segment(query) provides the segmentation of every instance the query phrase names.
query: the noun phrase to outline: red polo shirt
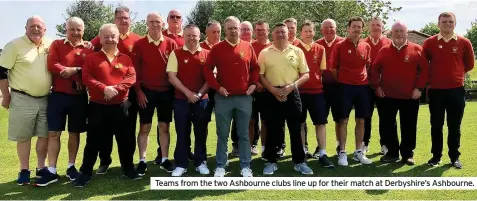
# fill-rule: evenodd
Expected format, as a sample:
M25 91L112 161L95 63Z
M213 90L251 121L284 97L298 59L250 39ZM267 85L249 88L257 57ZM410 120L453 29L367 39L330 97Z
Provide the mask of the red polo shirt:
M259 76L259 68L257 62L257 58L252 46L249 42L239 40L239 42L235 45L230 44L227 40L224 40L215 45L210 51L204 70L204 74L208 84L214 89L218 91L222 86L228 91L230 95L245 95L248 88L251 84L257 84ZM215 66L217 69L217 77L214 77L213 70Z
M382 88L386 97L401 99L411 99L413 90L417 88L424 88L428 79L428 65L427 60L420 46L414 43L409 42L399 50L399 49L391 44L383 47L379 52L373 64L371 72L372 72L372 76L371 85L375 88L379 86Z
M210 49L214 46L210 44L210 45L209 47L209 43L205 40L200 43L200 47L207 50L212 50Z
M139 91L141 86L151 90L158 91L163 91L172 90L171 85L169 82L166 70L168 60L171 53L177 48L177 44L171 39L167 37L163 37L163 41L157 45L150 41L149 37L144 37L136 42L133 49L132 59L137 75L137 81L135 85L135 90Z
M262 44L257 41L256 41L252 43L252 46L257 57L257 59L261 51L267 47L271 46L273 44L269 41L268 40L266 44Z
M367 70L370 65L370 59L371 47L365 42L359 41L356 47L349 39L344 39L344 40L336 44L332 52L331 59L331 70L337 70L338 82L351 85L368 85L367 74Z
M438 34L424 40L423 49L429 62L429 87L435 89L447 89L461 87L464 85L464 74L474 68L474 52L471 44L469 40L461 36L456 36L457 40L453 39L446 43L444 39L438 40Z
M103 50L98 52L94 53L87 56L84 62L82 73L83 82L88 89L90 101L101 104L119 104L127 100L129 88L135 83L136 75L130 58L125 54L119 52L110 63ZM108 101L104 99L104 89L108 86L113 86L118 91L118 95L117 95Z
M373 41L375 39L371 39L372 36L369 36L363 40L366 42L370 45L371 49L371 63L375 62L374 61L374 60L378 54L379 50L383 47L392 43L392 40L388 38L383 35L384 36L381 36L377 42L378 43L373 43Z
M182 33L180 35L178 34L174 34L169 31L170 30L165 30L161 33L163 33L163 35L172 39L176 42L177 46L180 47L184 46L185 43Z
M48 70L52 75L52 92L59 92L72 95L77 95L85 92L79 92L73 88L73 83L77 81L81 81L81 77L80 74L76 74L68 78L62 78L59 73L66 68L64 67L82 67L86 56L95 52L91 49L86 48L83 44L75 47L66 39L55 40L50 46L47 63Z
M335 83L336 81L333 76L330 70L331 68L331 54L333 49L336 44L344 39L344 38L337 36L336 37L333 41L329 42L331 43L326 42L325 38L323 37L315 42L321 45L325 48L326 56L326 65L327 69L323 72L322 79L323 79L323 83Z
M142 37L132 32L129 32L127 38L123 39L119 38L118 44L117 45L118 51L129 56L130 58L132 55L132 51L134 43ZM95 51L100 51L102 47L102 46L100 42L99 35L92 40L91 41L91 42L95 49Z
M303 50L307 63L309 70L309 75L310 77L308 81L301 85L299 89L300 93L309 94L317 94L323 92L322 87L323 89L321 74L322 76L322 71L320 68L323 60L323 64L326 65L325 48L317 43L312 44L310 49L308 49L301 43L296 46Z

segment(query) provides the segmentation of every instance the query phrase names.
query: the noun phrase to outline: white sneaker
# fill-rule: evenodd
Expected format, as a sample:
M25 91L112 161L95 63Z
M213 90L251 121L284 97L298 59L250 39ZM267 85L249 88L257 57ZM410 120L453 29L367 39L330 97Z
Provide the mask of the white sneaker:
M348 166L348 162L346 152L340 152L338 158L338 165L343 166Z
M384 146L381 146L381 153L384 155L386 155L388 151L388 149L386 145L382 145Z
M366 146L364 142L363 142L360 149L364 152L362 153L368 153L369 151L369 146Z
M200 173L202 175L206 175L210 174L210 173L209 169L208 169L206 164L204 163L203 162L200 166L196 167L196 171Z
M241 171L241 175L244 177L253 177L253 174L251 169L249 168L243 168Z
M372 162L371 160L367 158L361 150L359 150L354 152L353 160L360 162L362 164L371 164Z
M175 177L179 177L183 175L183 174L187 172L187 169L179 167L176 167L172 173L172 176Z
M226 172L224 168L217 168L214 170L215 174L214 172L214 177L224 177Z

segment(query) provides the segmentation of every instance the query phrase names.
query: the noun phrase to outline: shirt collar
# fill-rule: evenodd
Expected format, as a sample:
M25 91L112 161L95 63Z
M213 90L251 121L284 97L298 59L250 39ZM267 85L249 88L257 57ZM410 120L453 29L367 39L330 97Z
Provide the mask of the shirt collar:
M453 39L457 41L457 36L454 32L451 38L447 39L440 33L437 35L437 39L440 40L442 39L446 42L448 42Z
M331 47L333 43L334 43L337 38L337 36L335 33L333 40L329 42L327 41L325 37L323 37L323 39L328 47Z
M211 44L208 40L208 38L207 38L204 40L206 44L207 45L211 48L212 46L213 48L213 44ZM220 41L221 40L217 41L220 42Z
M312 40L311 44L308 44L304 43L301 39L300 43L301 43L304 48L305 46L305 48L308 52L312 47L314 43Z
M184 45L183 48L184 51L188 51L192 53L192 54L196 53L191 51L185 46L187 45ZM202 52L202 49L199 44L197 45L198 47L196 51L200 52L201 50Z
M270 46L272 50L280 52L283 52L293 47L293 45L289 43L288 42L287 46L283 51L277 48L273 42L271 46Z
M371 34L369 37L372 44L375 45L379 43L382 39L384 36L382 35L375 40L373 36L372 38Z
M157 40L155 40L148 34L147 33L147 38L149 43L154 43L155 45L159 45L163 40L164 42L164 38L162 34L160 38L160 39L156 41Z
M111 55L104 51L103 47L101 50L106 56L116 56L114 57L118 56L119 52L120 51L116 48L114 55Z
M236 44L234 44L232 43L226 39L225 40L226 42L230 44L230 45L234 47L240 43L241 41L239 38Z
M68 43L72 46L75 47L79 46L83 46L84 48L85 44L84 46L84 42L82 39L79 44L75 46L76 45L72 45L74 44L66 38L64 40L64 44Z
M125 39L129 36L130 32L128 31L127 33L123 34L120 33L120 37L119 35L120 39L124 40Z
M172 33L172 31L171 33L169 29L167 29L167 34L170 35L174 35L183 36L183 32L182 29L179 33L175 34Z
M393 40L392 43L393 47L394 47L399 50L400 50L404 47L408 45L408 40L406 40L404 44L401 46L400 47L395 44Z
M44 36L42 39L43 40L41 40L39 45L37 45L29 39L27 35L24 35L24 40L25 40L30 44L38 47L43 45Z

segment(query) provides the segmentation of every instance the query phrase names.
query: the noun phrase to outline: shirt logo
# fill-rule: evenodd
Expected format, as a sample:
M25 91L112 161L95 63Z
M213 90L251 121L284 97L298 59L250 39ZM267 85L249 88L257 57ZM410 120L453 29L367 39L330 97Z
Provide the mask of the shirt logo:
M453 53L457 53L458 47L454 46L453 49Z
M408 63L409 61L409 56L406 55L404 59L404 62Z
M289 56L289 58L288 58L291 63L295 63L295 59L296 60L294 56Z
M348 53L351 54L352 52L351 48L350 50L349 48Z
M437 46L441 49L443 48L442 45Z
M119 63L115 65L115 68L119 69L123 68L123 65L120 63Z
M242 49L239 54L240 54L240 58L243 59L244 59L244 51Z
M205 59L202 57L200 57L200 64L203 64L201 65L205 64Z
M82 53L78 52L76 54L77 56L81 56L79 55Z
M128 46L129 52L132 52L133 48L133 45L130 45Z
M314 55L313 61L316 65L317 63L318 56L316 55Z
M184 62L186 65L188 63L188 59L185 59Z

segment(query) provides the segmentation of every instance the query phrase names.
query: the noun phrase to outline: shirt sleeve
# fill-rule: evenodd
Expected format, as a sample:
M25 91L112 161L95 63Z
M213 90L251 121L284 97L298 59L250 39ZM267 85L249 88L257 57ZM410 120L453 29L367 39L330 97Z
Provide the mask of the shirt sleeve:
M249 85L256 84L259 82L259 76L260 68L258 65L257 57L251 44L250 47L251 54L250 69L250 78Z
M170 54L167 65L166 72L173 72L177 73L178 71L178 62L177 58L175 54L175 51L174 51Z
M50 45L48 57L47 62L47 67L49 72L55 75L59 75L61 71L65 69L65 66L61 65L59 61L60 52L59 49L58 41L55 41Z
M17 57L18 56L16 48L13 42L9 42L4 48L0 55L0 66L1 66L9 70L13 68L15 64Z
M382 58L384 53L385 55L385 50L384 52L382 48L378 53L371 67L371 80L370 78L371 83L371 87L375 89L380 86L382 67Z
M326 70L327 66L326 65L326 53L323 49L323 53L321 62L320 66L320 70Z
M84 64L82 68L82 78L83 82L86 87L91 89L95 89L99 91L103 92L106 87L106 85L98 81L93 74L94 68L93 63L93 57L86 57Z
M309 71L309 70L306 59L304 53L301 49L297 49L298 57L299 60L298 69L301 74L306 73L310 72Z
M465 73L466 73L473 69L474 67L475 60L473 48L471 42L468 40L466 40L466 50L464 53L464 69Z
M216 90L218 90L222 87L221 86L214 75L213 70L216 66L216 60L217 56L215 56L217 49L212 48L207 58L206 63L203 68L203 73L208 85L212 88Z
M265 56L266 52L267 51L263 50L259 53L258 60L258 62L257 62L259 66L260 70L259 74L262 75L264 75L266 73Z

